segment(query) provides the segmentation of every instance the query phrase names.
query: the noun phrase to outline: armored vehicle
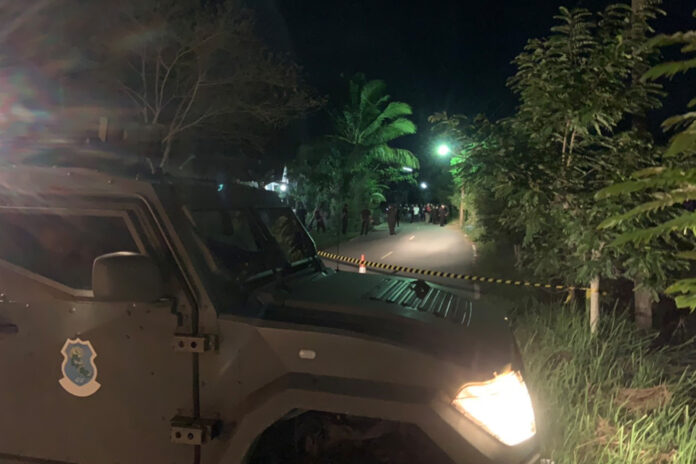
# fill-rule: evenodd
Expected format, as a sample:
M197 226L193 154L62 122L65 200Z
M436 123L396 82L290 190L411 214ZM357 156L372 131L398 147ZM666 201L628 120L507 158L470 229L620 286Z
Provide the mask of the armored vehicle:
M272 193L238 184L181 179L112 167L112 159L96 151L77 150L0 165L0 462L59 464L214 464L327 462L490 463L528 464L538 461L535 421L518 348L504 315L469 299L463 291L400 276L332 271L318 258L313 240L291 211Z

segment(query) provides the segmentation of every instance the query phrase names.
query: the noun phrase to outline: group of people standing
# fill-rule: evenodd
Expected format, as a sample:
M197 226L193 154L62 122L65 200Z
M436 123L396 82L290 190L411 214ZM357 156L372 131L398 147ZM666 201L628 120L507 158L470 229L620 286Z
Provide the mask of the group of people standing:
M407 217L410 223L422 221L429 223L437 224L444 226L449 215L449 210L447 206L443 204L439 205L429 203L422 205L415 204L407 205L400 205L390 204L386 210L387 222L390 235L395 235L395 228L399 226L402 217ZM309 229L316 228L317 232L326 232L326 219L322 208L318 204L311 214L308 222L307 220L308 212L303 203L298 203L295 211L298 218ZM361 224L361 235L367 235L372 222L372 214L369 208L365 208L360 212ZM346 202L341 209L341 230L343 234L347 233L349 217L348 205Z
M422 219L424 221L427 223L439 224L442 228L445 224L449 215L449 208L445 204L437 205L432 204L428 203L421 209Z
M402 215L408 217L410 223L422 221L429 223L437 224L444 226L449 215L449 209L445 204L437 205L429 203L424 205L415 204L398 206L393 204L387 208L387 220L390 235L395 235L395 227L399 226Z

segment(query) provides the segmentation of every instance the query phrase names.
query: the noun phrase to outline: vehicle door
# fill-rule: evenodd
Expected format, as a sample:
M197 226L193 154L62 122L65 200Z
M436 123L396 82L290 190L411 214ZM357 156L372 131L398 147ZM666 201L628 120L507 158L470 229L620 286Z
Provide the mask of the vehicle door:
M173 351L173 337L187 317L174 302L184 300L175 271L168 273L165 282L165 293L174 297L150 303L96 301L92 291L92 268L95 258L110 252L131 251L151 256L162 263L168 253L152 217L148 218L135 208L97 203L100 209L65 207L56 203L50 207L0 206L0 391L0 457L20 462L83 463L88 464L193 463L193 449L170 441L170 419L177 414L190 414L192 406L192 358Z

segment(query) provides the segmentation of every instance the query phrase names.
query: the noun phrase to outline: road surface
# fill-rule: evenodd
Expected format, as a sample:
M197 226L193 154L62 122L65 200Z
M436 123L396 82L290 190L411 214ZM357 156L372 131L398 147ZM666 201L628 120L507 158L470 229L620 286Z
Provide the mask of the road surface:
M396 235L390 236L384 225L364 236L360 236L339 244L338 249L335 245L323 248L324 251L355 258L359 258L364 254L366 260L430 270L460 273L465 274L471 272L476 255L476 246L459 228L457 224L453 223L443 227L422 222L404 223L398 228ZM463 288L474 289L472 285L464 281L421 276L421 278ZM339 263L338 270L357 272L355 266ZM334 261L325 260L326 264L335 269L337 265Z

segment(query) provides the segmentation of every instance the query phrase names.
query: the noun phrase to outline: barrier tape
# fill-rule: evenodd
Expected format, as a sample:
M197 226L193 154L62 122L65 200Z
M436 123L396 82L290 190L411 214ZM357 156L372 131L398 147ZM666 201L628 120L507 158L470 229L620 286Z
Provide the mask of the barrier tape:
M588 295L592 293L592 289L587 287L577 286L571 286L547 284L520 280L506 279L469 275L450 272L427 270L404 266L375 262L360 260L362 259L348 257L322 251L318 251L318 255L321 257L350 264L360 265L364 265L369 268L424 275L434 277L439 277L478 282L534 288L544 289L573 291L578 290L583 290ZM601 293L606 296L606 291Z

